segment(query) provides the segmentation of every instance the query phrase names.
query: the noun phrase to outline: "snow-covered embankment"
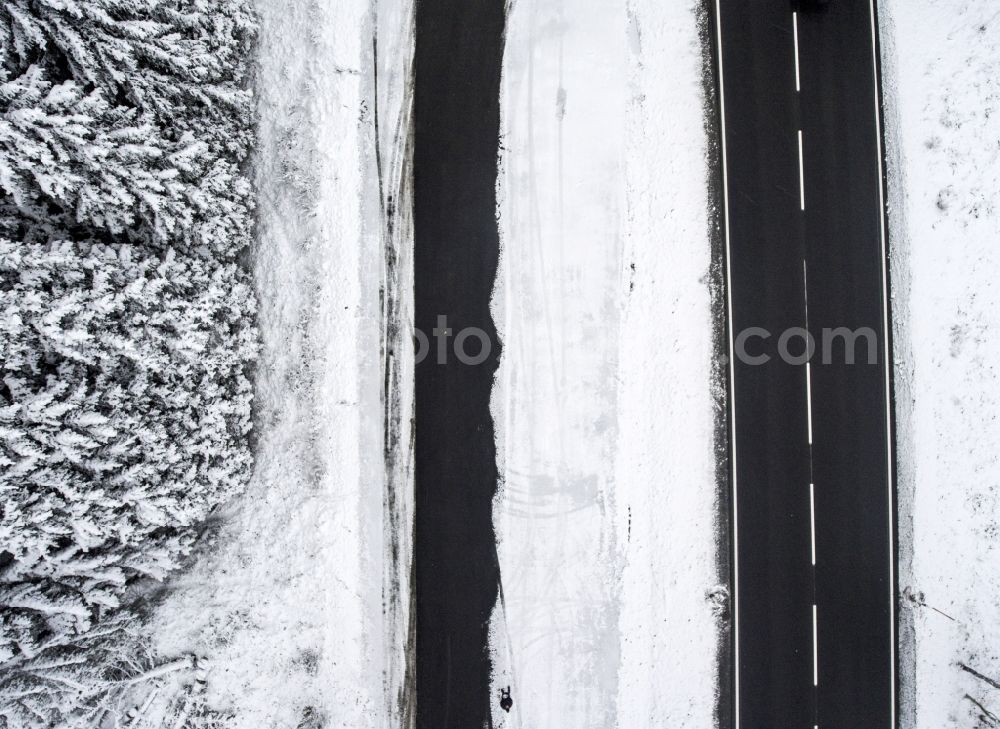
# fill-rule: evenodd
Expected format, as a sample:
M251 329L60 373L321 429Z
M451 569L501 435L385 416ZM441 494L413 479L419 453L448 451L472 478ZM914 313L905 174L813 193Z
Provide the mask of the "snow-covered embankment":
M1000 441L1000 288L996 281L1000 263L1000 134L1000 14L991 0L883 0L881 4L891 228L896 390L899 448L902 726L924 729L974 726L985 709L1000 714L1000 691L961 666L1000 681L1000 463L996 446Z
M209 668L204 698L208 706L231 716L231 726L348 726L356 729L398 726L408 705L405 647L409 638L410 486L409 428L412 393L412 339L404 322L411 322L408 151L412 5L404 0L325 2L260 0L261 25L258 80L259 136L256 174L260 200L259 229L255 263L263 347L257 378L258 441L256 470L248 493L224 516L214 547L182 578L158 615L159 649L166 654L195 653Z

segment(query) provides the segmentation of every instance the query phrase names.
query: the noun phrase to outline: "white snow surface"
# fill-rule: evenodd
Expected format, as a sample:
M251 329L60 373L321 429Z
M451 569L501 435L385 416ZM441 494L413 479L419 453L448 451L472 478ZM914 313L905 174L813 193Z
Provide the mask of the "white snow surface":
M493 397L502 485L495 506L504 599L494 615L491 647L495 662L494 695L510 685L515 706L509 715L494 709L495 727L598 728L710 727L715 725L719 623L707 597L717 582L713 369L707 154L697 2L593 0L582 9L560 0L518 0L511 6L503 71L501 176L498 184L502 255L493 307L504 349Z
M883 0L881 5L890 207L900 499L900 537L902 726L929 729L996 725L980 720L980 706L1000 715L1000 691L961 669L959 663L1000 681L1000 464L996 450L1000 439L1000 284L1000 178L1000 8L991 0Z
M230 727L401 727L409 624L408 572L389 560L390 544L398 544L401 565L411 562L406 496L397 498L397 533L389 534L387 480L401 477L397 495L408 494L409 453L399 453L397 474L387 473L383 444L387 402L404 409L400 437L407 444L412 386L410 336L399 337L401 392L383 392L384 350L391 337L379 291L403 291L394 316L410 322L408 223L404 215L392 240L386 240L376 155L374 36L379 39L379 140L384 192L406 187L405 145L398 143L408 127L409 58L412 53L412 6L405 0L321 3L310 0L260 0L261 26L257 88L260 117L256 175L260 196L259 240L255 256L263 350L257 377L258 461L249 491L221 516L222 529L191 571L177 578L155 618L157 648L163 656L195 654L209 670L203 698L209 707L231 715ZM394 272L386 269L385 246L396 246L399 264Z

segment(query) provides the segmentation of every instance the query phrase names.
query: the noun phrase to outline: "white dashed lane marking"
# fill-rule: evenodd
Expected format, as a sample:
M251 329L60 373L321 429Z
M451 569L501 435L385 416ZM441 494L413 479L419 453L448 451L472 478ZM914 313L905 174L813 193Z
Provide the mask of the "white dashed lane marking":
M792 12L793 22L794 53L796 92L801 91L800 76L799 49L798 29L797 16L797 12Z
M800 191L800 209L804 211L805 207L804 171L803 146L803 135L802 130L798 130L798 155L799 169Z

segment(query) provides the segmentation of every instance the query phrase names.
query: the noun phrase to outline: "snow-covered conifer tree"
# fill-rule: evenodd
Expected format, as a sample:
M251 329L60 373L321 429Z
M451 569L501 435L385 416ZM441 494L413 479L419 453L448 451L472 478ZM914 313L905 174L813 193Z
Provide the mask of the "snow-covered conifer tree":
M10 0L0 4L0 726L96 726L121 689L156 661L142 653L140 602L148 584L166 579L188 555L210 510L242 490L252 467L249 439L252 389L248 375L256 354L255 303L249 275L239 262L251 239L253 192L243 169L253 135L251 95L246 86L254 24L248 0Z

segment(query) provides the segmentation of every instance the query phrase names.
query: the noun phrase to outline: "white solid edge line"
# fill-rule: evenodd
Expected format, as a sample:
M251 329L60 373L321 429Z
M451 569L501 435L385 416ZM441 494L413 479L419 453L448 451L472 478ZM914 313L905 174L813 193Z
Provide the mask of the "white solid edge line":
M871 29L873 73L873 91L875 98L875 111L878 173L880 242L881 246L884 356L886 425L887 490L889 529L889 595L890 621L890 654L891 728L895 728L897 723L896 688L896 608L895 601L896 583L894 557L895 551L895 541L894 537L895 521L893 497L893 473L891 429L892 418L890 392L891 387L889 369L891 365L889 343L888 284L887 249L885 223L884 177L882 153L880 101L878 90L878 60L876 20L874 0L869 0Z
M806 376L807 398L807 418L808 440L809 445L813 445L813 418L811 392L811 363L806 361Z
M811 563L815 568L816 562L816 539L815 516L815 506L814 483L810 483L810 515L811 537Z
M717 41L722 174L723 178L723 225L726 256L727 304L728 332L730 351L729 361L730 399L731 474L732 484L731 493L733 556L733 593L732 604L733 626L734 669L734 728L740 729L740 658L739 625L739 572L736 425L735 386L735 360L732 349L734 341L730 237L726 123L725 114L725 91L722 48L721 15L720 0L715 0Z
M814 603L812 607L813 629L813 685L818 687L818 630L817 607Z
M797 11L793 11L793 28L794 52L796 91L798 92L801 90L800 85L800 73L799 50L798 30L797 19Z
M798 132L798 155L799 167L800 189L800 209L805 210L804 174L803 147L803 136L801 128Z

